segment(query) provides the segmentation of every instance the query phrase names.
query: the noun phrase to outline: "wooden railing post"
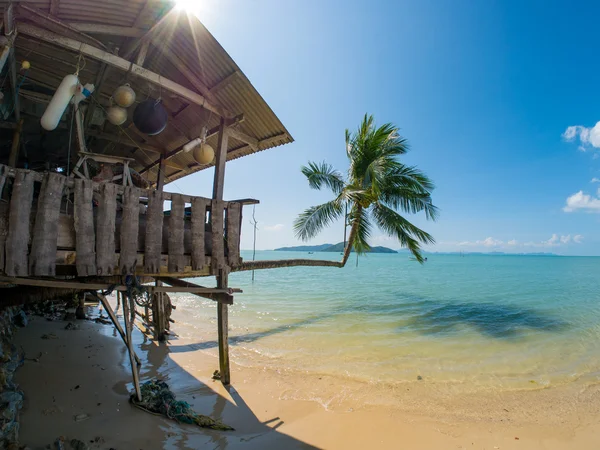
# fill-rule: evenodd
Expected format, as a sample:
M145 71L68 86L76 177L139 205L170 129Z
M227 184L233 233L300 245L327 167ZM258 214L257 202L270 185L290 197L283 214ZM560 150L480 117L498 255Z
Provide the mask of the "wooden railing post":
M217 263L217 267L213 267L213 272L216 276L217 280L217 286L220 288L227 288L229 268L224 263L224 245L223 238L224 234L223 213L223 199L225 168L227 156L228 140L228 136L224 119L221 119L220 124L215 166L215 171L213 189L213 201L211 207L211 220L213 237L212 256L212 264ZM230 381L229 352L228 339L228 305L219 301L217 310L219 355L221 379L224 385L228 385Z

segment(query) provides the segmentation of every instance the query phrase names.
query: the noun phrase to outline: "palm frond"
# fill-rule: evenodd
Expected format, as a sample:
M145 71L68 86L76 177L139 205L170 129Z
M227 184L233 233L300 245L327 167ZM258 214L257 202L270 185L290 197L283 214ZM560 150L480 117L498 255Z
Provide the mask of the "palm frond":
M371 226L369 218L368 211L362 208L357 208L350 213L350 222L352 226L355 222L357 225L357 230L352 244L354 251L361 255L370 251L371 247L367 241L371 235L372 226Z
M372 209L372 213L375 220L380 229L391 236L397 237L401 245L409 249L416 259L420 262L424 261L421 251L420 244L434 244L435 240L431 235L415 226L395 211L377 202Z
M429 193L425 193L406 188L389 188L384 190L380 197L381 202L387 206L395 210L401 210L408 213L415 214L419 212L424 211L427 219L434 221L439 217L439 211L437 207L433 205L431 197Z
M344 213L343 203L338 199L316 206L310 207L298 216L294 223L294 231L296 236L304 241L312 239L327 226L337 219L341 217Z
M340 193L344 186L344 181L341 173L334 169L331 165L324 162L319 163L309 162L308 165L301 168L302 173L307 177L309 184L311 188L319 190L324 186L330 188L336 195Z

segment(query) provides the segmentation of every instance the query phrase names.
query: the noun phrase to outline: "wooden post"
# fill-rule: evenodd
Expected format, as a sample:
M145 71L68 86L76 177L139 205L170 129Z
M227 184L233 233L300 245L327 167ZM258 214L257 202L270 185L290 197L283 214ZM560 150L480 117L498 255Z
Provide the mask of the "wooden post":
M166 339L166 324L164 306L164 298L162 292L155 292L152 297L152 312L154 331L154 338L163 343ZM162 286L162 281L156 279L156 286Z
M222 204L224 188L225 165L227 157L228 137L224 119L221 119L220 123L217 152L216 157L213 190L213 201L211 213L211 222L213 225L212 234L222 235L224 229L214 230L215 218L212 214L221 214L220 221L216 220L222 225L222 218L223 210L215 211L215 205ZM222 302L218 302L217 308L219 357L221 380L224 385L230 385L229 347L228 344L228 305ZM215 274L217 274L217 287L222 288L228 288L228 277L229 267L226 266L217 271L213 268ZM213 256L212 261L215 262L215 247L213 238ZM220 248L223 249L222 239Z
M129 303L129 298L125 297L123 299L123 313L126 331L128 351L130 358L131 369L132 369L133 380L137 398L138 402L142 400L140 385L139 380L139 376L135 362L135 353L133 348L132 337L132 326L133 326L130 315Z
M217 305L218 321L218 337L219 357L221 380L224 385L230 385L230 368L229 355L228 332L228 305L220 300ZM217 278L217 288L226 288L228 283L228 274L226 270L221 270L219 275ZM219 294L221 298L227 294Z
M228 136L225 125L225 121L221 118L219 129L217 151L216 155L215 168L213 187L213 200L223 200L224 182L226 158L227 158Z
M161 152L159 162L159 167L157 177L157 186L156 190L163 193L165 174L166 167L165 154Z
M16 164L17 164L20 146L20 140L23 123L23 119L20 119L18 122L13 135L13 139L9 156L9 166L16 168Z
M123 341L128 349L129 347L127 336L123 330L114 312L111 308L105 296L96 292L94 295L100 300L113 324L117 330ZM136 353L134 351L133 355L137 365L141 367L141 361ZM117 301L119 304L120 300L121 293L117 291Z

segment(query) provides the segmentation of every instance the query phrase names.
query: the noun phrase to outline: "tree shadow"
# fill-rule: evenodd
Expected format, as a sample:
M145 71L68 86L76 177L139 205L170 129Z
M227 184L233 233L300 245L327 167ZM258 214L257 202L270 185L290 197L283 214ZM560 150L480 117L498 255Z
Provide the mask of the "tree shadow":
M531 331L548 332L560 332L567 327L568 323L556 317L533 309L510 305L486 303L462 302L453 302L443 303L430 300L421 300L406 306L410 310L409 325L421 334L428 335L447 335L456 333L460 327L467 326L487 337L497 339L515 339Z
M241 447L248 449L279 448L312 450L317 448L283 433L277 430L284 423L280 416L261 421L233 385L226 387L216 380L211 386L199 380L176 362L170 356L173 351L173 346L163 343L157 343L136 330L134 336L143 364L140 374L141 382L157 378L165 380L176 395L178 400L185 400L199 413L209 415L213 418L234 427L235 431L224 432L198 428L192 425L178 424L165 418L158 419L162 424L161 428L165 430L164 448L206 448L223 450Z

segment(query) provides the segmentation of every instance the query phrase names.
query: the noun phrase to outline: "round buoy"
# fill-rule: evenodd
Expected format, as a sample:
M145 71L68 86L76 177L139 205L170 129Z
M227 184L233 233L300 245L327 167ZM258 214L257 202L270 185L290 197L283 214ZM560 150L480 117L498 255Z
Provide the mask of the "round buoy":
M194 158L199 164L204 165L211 163L213 161L215 154L214 149L208 144L204 143L197 147L193 149L193 155Z
M139 103L135 109L133 116L133 121L138 130L149 135L156 135L162 132L166 127L168 119L168 114L160 100L150 98L140 103Z
M117 88L113 94L113 98L116 104L121 107L126 108L130 107L135 102L136 96L135 92L128 83Z
M21 62L23 63L22 64L21 67L23 70L27 70L30 69L31 65L29 61L25 60Z
M123 108L119 106L111 106L107 111L107 118L111 124L118 126L124 124L127 119L127 111Z

